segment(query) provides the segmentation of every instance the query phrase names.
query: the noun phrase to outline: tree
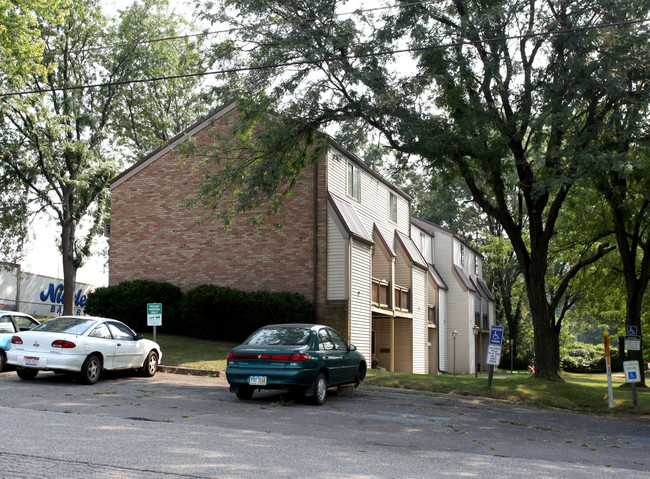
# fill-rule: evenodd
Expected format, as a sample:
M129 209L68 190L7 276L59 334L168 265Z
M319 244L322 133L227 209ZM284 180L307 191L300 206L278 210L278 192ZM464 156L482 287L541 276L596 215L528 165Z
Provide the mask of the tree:
M0 0L0 59L3 63L0 73L0 87L5 88L7 83L20 84L23 76L37 73L44 74L46 71L42 63L42 54L45 47L39 27L39 20L45 18L52 24L62 21L62 9L69 0L55 0L44 2L37 0Z
M647 119L639 112L627 112L613 131L628 137L618 144L624 144L624 153L616 155L615 167L596 172L596 181L609 207L613 221L615 236L621 263L626 293L626 307L625 326L635 326L641 339L641 350L628 352L630 359L638 361L640 365L644 365L643 352L642 325L643 300L650 280L650 199L648 195L650 188L650 163L647 148L641 153L629 143L634 142L635 138L630 133L642 125L647 129ZM641 367L641 383L645 385L645 370ZM650 94L648 85L644 94Z
M555 315L574 276L612 249L595 241L563 274L552 290L548 286L549 253L557 233L556 227L575 184L592 171L609 114L629 108L647 111L648 96L635 95L639 84L647 81L650 70L639 70L638 55L648 56L648 34L642 23L648 14L648 3L601 0L527 0L479 2L461 0L404 4L394 8L342 16L336 0L223 0L204 12L204 19L229 22L238 27L238 38L219 45L219 52L229 51L226 60L254 67L232 82L236 93L260 111L260 105L274 109L278 123L302 124L302 128L275 128L288 141L310 141L316 130L340 123L377 131L400 162L413 162L414 158L465 181L475 203L500 224L512 245L524 279L534 332L536 377L558 380L560 320ZM259 184L234 191L244 208L272 190L266 177L255 172L279 164L269 148L263 162L250 162L246 176ZM227 193L225 178L216 177L211 180L210 199L218 199ZM513 205L507 199L513 197L521 199ZM630 74L635 82L625 81Z
M20 209L3 209L2 223L23 225L35 214L45 212L55 217L61 229L60 242L64 280L64 314L71 314L76 272L89 253L93 240L102 229L107 214L108 198L107 183L116 173L120 163L112 134L118 124L124 131L129 120L140 123L141 117L126 115L128 101L146 93L141 90L126 92L129 81L138 79L152 70L152 64L174 71L178 57L163 57L146 41L159 37L158 26L166 25L163 33L169 35L178 18L166 12L166 1L148 0L134 5L121 13L119 23L110 22L92 0L76 0L65 9L62 22L53 22L47 15L39 18L46 76L34 71L27 83L9 83L16 91L27 90L40 92L2 96L3 114L0 118L0 166L4 177L3 200L13 191L23 192L16 200ZM12 242L17 248L15 230L2 231L6 246ZM178 84L166 94L184 96L189 84ZM151 147L155 134L151 134L137 144L143 148ZM95 84L103 84L101 88L88 87Z

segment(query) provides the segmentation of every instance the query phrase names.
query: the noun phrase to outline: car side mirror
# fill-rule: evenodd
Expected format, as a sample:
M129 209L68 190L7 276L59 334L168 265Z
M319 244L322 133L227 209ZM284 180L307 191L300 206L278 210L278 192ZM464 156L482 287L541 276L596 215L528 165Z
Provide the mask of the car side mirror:
M356 351L357 349L355 345L351 344L349 344L347 348L349 352L350 351Z
M138 341L144 339L144 336L141 334L136 334L134 338L134 340Z

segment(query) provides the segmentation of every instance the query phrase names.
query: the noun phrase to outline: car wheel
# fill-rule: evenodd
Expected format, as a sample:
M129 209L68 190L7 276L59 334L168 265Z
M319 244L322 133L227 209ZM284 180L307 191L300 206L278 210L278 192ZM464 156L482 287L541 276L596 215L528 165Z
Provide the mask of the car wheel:
M2 350L0 350L0 372L2 372L6 363L6 356L4 351Z
M80 374L81 381L85 384L95 384L98 380L100 376L102 369L102 363L99 357L95 354L88 356L83 364Z
M239 386L238 390L236 394L238 398L243 400L247 400L251 399L253 395L254 389L248 386Z
M315 383L314 394L311 399L313 404L319 406L325 403L327 392L327 384L325 376L323 373L319 373L316 379Z
M37 375L39 370L35 369L28 369L24 368L20 369L21 368L17 369L17 375L23 380L30 380L34 379Z
M148 355L146 360L141 371L143 376L148 377L153 377L157 371L158 363L158 354L156 351L152 350Z
M367 370L366 364L363 361L359 366L358 373L355 380L355 385L354 383L355 388L359 386L360 384L365 378Z

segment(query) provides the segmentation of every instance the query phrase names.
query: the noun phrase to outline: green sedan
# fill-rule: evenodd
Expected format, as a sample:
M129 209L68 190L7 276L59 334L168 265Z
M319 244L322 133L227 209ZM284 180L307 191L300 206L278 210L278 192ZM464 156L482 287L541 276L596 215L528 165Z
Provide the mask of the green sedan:
M325 402L327 389L331 387L352 384L358 386L365 377L367 366L365 359L357 350L355 346L347 343L339 333L330 327L324 325L308 324L280 324L266 326L253 333L243 344L233 349L228 355L226 374L231 390L241 399L250 399L256 389L275 389L296 391L310 399L313 404L321 405Z

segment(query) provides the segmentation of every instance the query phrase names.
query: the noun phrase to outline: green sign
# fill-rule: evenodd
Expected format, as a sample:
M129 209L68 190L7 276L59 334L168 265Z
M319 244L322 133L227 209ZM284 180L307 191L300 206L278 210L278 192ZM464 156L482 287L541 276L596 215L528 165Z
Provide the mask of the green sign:
M147 326L162 326L162 303L147 303Z

